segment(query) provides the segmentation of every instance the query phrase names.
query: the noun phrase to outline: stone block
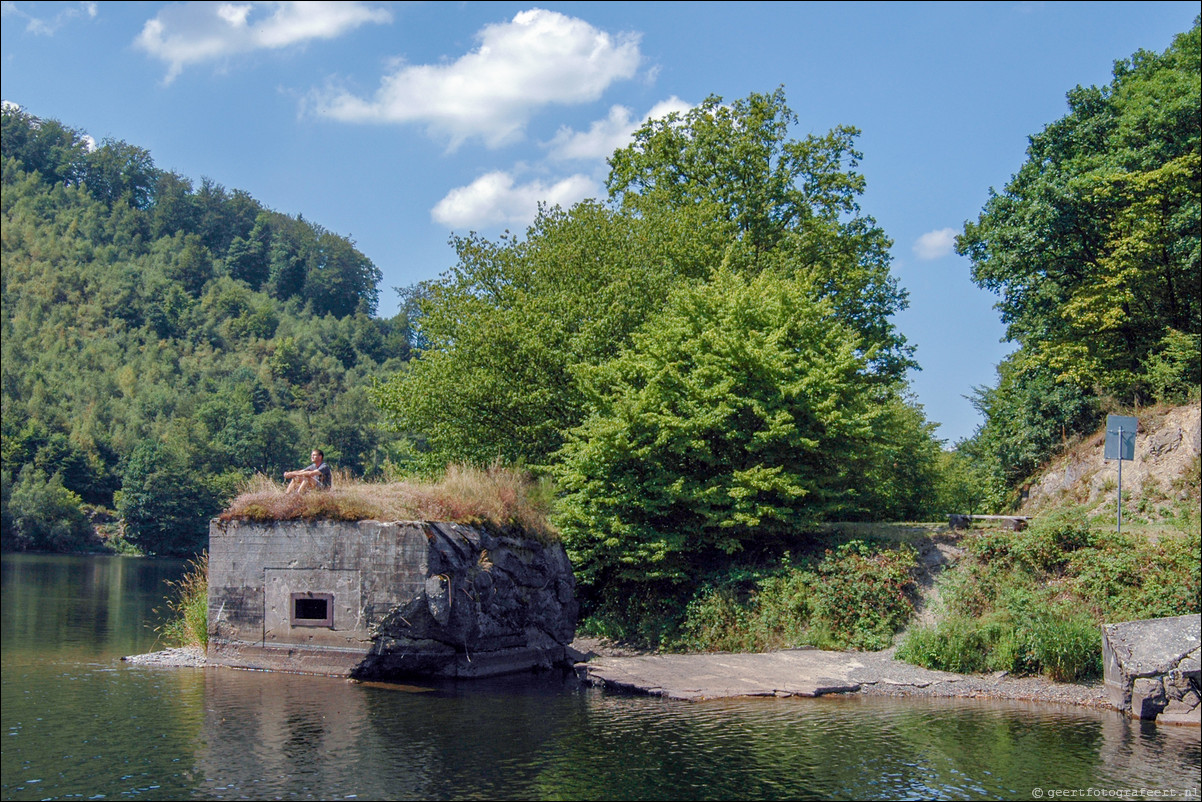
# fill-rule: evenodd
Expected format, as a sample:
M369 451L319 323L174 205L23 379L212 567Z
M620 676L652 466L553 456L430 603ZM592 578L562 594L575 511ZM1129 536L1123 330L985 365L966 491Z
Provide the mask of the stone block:
M1157 724L1169 724L1202 726L1202 706L1195 702L1192 706L1175 700L1170 700L1164 710L1160 712L1156 719Z
M1201 695L1199 691L1200 657L1202 653L1202 615L1189 615L1103 625L1103 661L1105 685L1113 705L1135 718L1156 720L1161 723L1196 723Z
M1138 678L1133 681L1131 696L1131 715L1136 718L1145 719L1154 719L1164 709L1168 702L1162 682L1159 678Z

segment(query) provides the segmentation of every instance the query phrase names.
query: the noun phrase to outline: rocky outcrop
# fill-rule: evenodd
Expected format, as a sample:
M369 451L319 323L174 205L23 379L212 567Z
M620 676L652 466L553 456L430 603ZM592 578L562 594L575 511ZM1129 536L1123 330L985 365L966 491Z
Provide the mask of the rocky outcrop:
M1185 500L1198 491L1189 488L1185 478L1202 453L1202 409L1194 404L1163 410L1146 409L1138 413L1139 427L1135 442L1135 459L1123 463L1122 483L1125 496L1152 504ZM1117 496L1118 461L1104 459L1105 428L1052 460L1043 470L1040 477L1027 489L1021 511L1031 514L1069 502L1095 507L1113 505Z
M1159 723L1201 724L1202 720L1200 686L1202 679L1202 616L1198 614L1103 625L1103 653L1105 684L1114 706L1135 718L1154 719Z
M546 547L528 539L498 535L487 530L457 525L431 524L426 576L420 593L388 611L371 630L374 646L353 676L366 677L417 674L464 677L504 673L565 662L565 648L574 637L578 608L574 593L574 579L563 546Z

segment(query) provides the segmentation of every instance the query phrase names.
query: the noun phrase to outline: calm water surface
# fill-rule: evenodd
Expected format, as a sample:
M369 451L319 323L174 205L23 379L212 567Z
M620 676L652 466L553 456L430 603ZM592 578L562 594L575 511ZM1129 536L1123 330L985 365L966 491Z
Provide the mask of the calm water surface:
M147 668L124 665L120 656L153 650L167 587L185 569L181 562L119 557L3 556L2 793L4 799L1028 799L1079 788L1078 798L1112 799L1123 793L1160 790L1163 798L1198 799L1200 765L1199 730L1132 723L1115 713L1013 703L845 698L729 701L695 704L582 690L558 675L423 687L354 683L334 679L218 669Z

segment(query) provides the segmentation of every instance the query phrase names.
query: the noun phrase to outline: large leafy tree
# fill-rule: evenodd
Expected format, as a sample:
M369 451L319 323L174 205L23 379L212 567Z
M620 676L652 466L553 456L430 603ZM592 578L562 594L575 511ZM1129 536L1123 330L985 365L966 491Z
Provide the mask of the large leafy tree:
M607 185L612 199L638 215L655 209L695 207L734 227L734 236L726 255L728 263L750 271L769 267L806 272L813 278L815 291L831 299L837 314L859 334L871 368L888 381L899 380L913 363L912 351L889 318L907 306L906 295L890 273L889 240L871 216L863 214L857 201L866 186L863 176L856 171L862 155L854 146L859 130L842 125L824 134L790 138L799 120L787 104L783 87L770 94L755 93L726 105L721 97L711 96L694 109L646 122L635 134L632 144L614 153Z
M1200 121L1200 28L1197 22L1161 55L1142 51L1115 64L1113 81L1106 87L1078 87L1068 93L1069 113L1031 138L1027 160L1001 193L992 193L977 221L967 223L956 250L971 259L974 282L999 294L998 309L1018 350L1000 367L998 387L977 390L976 402L986 422L963 451L986 461L982 471L993 478L990 496L996 503L1069 436L1093 427L1106 397L1128 402L1181 399L1198 392L1202 310L1199 221L1202 216L1202 125Z
M1022 346L1014 361L1015 369L1042 371L1063 382L1139 400L1150 396L1145 365L1175 333L1197 337L1202 328L1199 218L1202 213L1202 126L1199 121L1199 27L1197 23L1161 55L1143 51L1115 64L1113 83L1105 87L1078 87L1068 94L1069 113L1031 138L1027 161L1001 193L992 194L978 220L967 224L956 248L972 260L974 282L1001 295L998 305L1010 339Z
M632 346L605 364L583 371L593 399L592 413L571 435L559 455L557 475L565 494L560 522L580 578L588 585L604 585L663 580L678 582L693 577L697 560L716 552L732 553L855 508L863 476L856 471L872 438L878 399L856 352L856 338L803 279L782 278L770 270L749 279L725 269L707 284L679 288L663 311L634 335Z
M419 456L425 466L435 470L455 461L486 464L494 460L543 464L562 442L564 430L581 422L587 407L571 369L578 364L596 364L614 356L627 343L631 332L659 310L671 288L681 281L703 281L726 241L726 227L708 225L689 210L632 218L592 201L567 210L544 210L522 240L504 238L496 243L474 235L455 239L459 263L440 280L420 288L415 332L422 346L421 356L389 382L377 388L377 399L401 430L421 434L428 449Z
M751 275L768 270L805 279L815 296L829 300L836 318L851 329L874 379L886 387L898 381L911 362L909 349L889 318L905 305L905 296L889 273L888 238L856 205L864 180L856 171L855 130L842 127L824 136L790 140L787 130L797 122L779 90L771 95L754 94L727 107L714 97L687 114L648 123L635 136L634 144L613 154L609 182L612 204L589 201L568 210L544 210L524 239L457 237L458 265L423 289L418 334L425 346L408 371L380 389L378 398L400 429L425 436L424 461L433 468L458 459L484 464L494 459L541 464L561 445L564 431L582 422L589 404L571 367L600 364L626 348L632 331L657 313L675 285L707 281L722 266Z

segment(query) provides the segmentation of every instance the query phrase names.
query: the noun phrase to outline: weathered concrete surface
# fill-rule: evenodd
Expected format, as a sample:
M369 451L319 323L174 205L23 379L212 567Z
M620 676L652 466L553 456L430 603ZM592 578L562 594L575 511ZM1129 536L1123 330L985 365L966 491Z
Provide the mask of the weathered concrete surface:
M598 657L577 665L577 673L586 682L618 690L627 690L685 700L698 700L737 696L816 696L859 691L865 685L901 686L922 688L937 683L955 683L967 679L961 675L921 668L894 661L892 649L881 652L850 653L815 650L789 650L758 654L685 654L624 657Z
M1189 615L1111 624L1103 626L1103 659L1105 684L1114 706L1135 718L1154 719L1159 723L1202 724L1202 696L1199 689L1202 680L1202 615Z
M561 544L543 544L525 537L452 523L296 521L264 523L214 521L210 528L209 569L209 662L219 665L378 679L415 674L448 677L488 676L564 663L577 618L573 573Z

